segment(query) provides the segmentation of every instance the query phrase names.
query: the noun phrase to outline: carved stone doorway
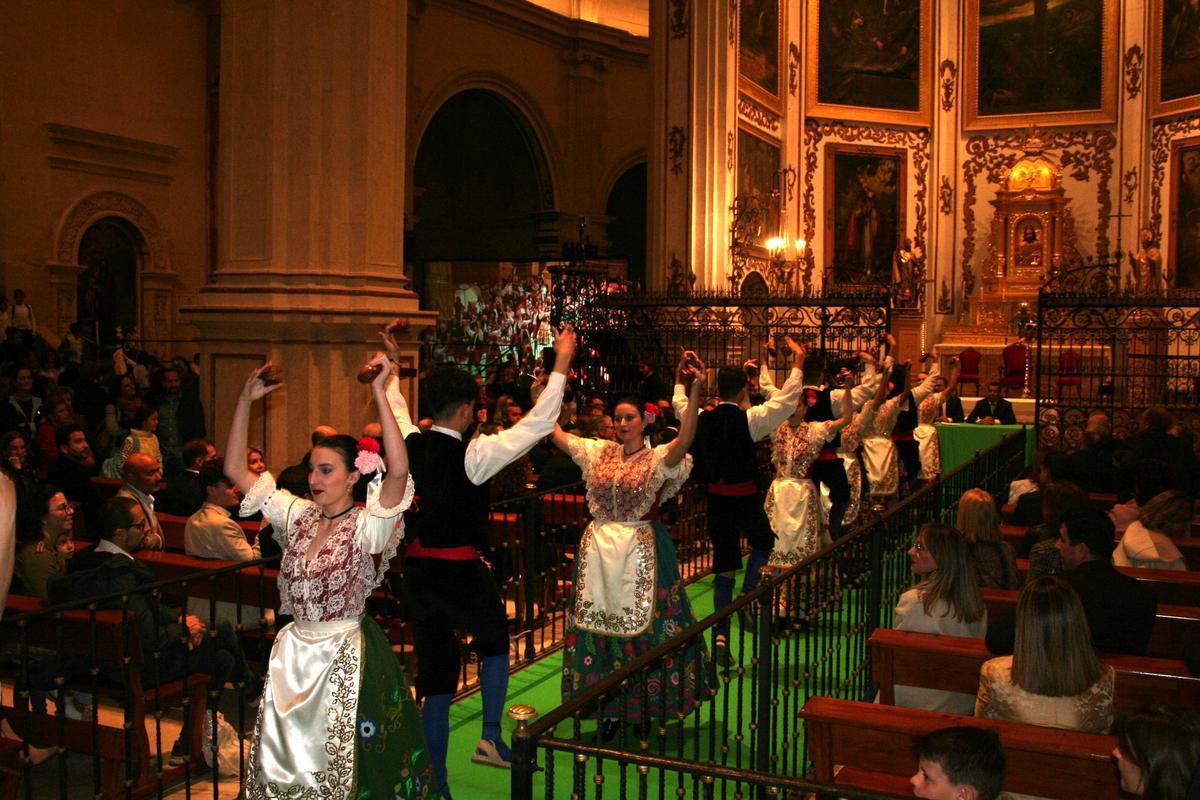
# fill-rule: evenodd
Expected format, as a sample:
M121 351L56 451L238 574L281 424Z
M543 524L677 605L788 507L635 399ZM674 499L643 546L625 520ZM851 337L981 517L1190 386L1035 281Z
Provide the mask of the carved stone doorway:
M83 269L77 279L77 319L100 344L112 344L118 340L118 332L127 333L138 327L138 273L145 242L137 228L131 223L119 217L104 217L92 224L84 233L80 241L77 262Z

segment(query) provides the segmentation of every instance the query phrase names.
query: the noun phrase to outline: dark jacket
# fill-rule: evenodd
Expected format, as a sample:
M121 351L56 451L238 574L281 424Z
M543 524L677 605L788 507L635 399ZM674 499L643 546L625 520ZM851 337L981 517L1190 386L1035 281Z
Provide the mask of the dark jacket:
M163 490L155 493L155 510L178 516L187 517L198 511L203 504L205 497L204 493L200 486L199 473L195 471L185 470L177 475Z
M960 423L964 422L965 416L961 399L956 395L946 399L944 405L944 415L949 418L952 422Z
M989 402L985 397L979 400L966 420L967 423L975 423L986 417L993 417L999 424L1016 424L1016 420L1012 405L1007 399L1001 397L996 402L994 409L990 408Z
M1039 489L1033 492L1025 493L1018 497L1014 510L1011 516L1011 524L1016 526L1029 527L1043 524L1043 491Z
M1087 619L1095 649L1100 652L1143 655L1147 650L1157 611L1157 601L1153 590L1133 578L1118 572L1108 560L1091 560L1061 575L1079 594ZM990 622L985 640L988 650L994 654L1011 654L1015 637L1015 614Z

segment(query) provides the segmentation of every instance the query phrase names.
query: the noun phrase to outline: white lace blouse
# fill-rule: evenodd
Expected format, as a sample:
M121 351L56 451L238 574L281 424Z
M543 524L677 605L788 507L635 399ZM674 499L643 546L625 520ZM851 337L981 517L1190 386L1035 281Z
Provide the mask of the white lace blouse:
M665 465L668 445L643 449L628 458L624 457L622 443L569 436L569 455L580 466L587 485L587 499L590 511L596 523L622 522L629 523L643 520L657 503L675 496L691 473L692 461L690 454L672 467Z

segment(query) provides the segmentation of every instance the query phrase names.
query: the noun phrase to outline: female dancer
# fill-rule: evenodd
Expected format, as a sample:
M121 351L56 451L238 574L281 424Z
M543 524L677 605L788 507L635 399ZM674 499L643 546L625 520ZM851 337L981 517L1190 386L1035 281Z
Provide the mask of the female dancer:
M892 373L893 381L889 391L889 399L885 401L876 414L873 423L862 430L863 446L863 458L869 483L869 492L874 505L881 507L888 499L895 496L899 489L899 457L893 433L901 413L907 410L915 413L915 409L932 391L938 373L936 363L930 370L926 379L919 385L909 390L907 384L911 372L909 364L894 368ZM913 468L911 478L918 470Z
M382 428L387 471L376 452L359 448L353 437L330 435L312 448L308 482L314 500L301 499L277 486L269 471L255 476L240 457L225 460L227 475L245 494L242 514L260 510L272 525L283 548L279 579L282 614L292 614L296 620L279 631L273 646L251 746L246 787L247 799L318 795L325 798L429 797L435 791L418 713L388 640L371 617L364 617L365 600L380 583L403 534L401 515L413 498L406 449L384 391L391 371L385 356L379 355L371 362L382 367L371 385ZM233 416L226 453L244 454L251 403L279 387L262 381L270 363L253 371L243 389ZM352 490L362 474L373 472L365 509L354 506Z
M919 480L930 481L939 477L941 473L940 445L937 430L934 426L934 422L943 415L941 411L945 401L956 394L959 371L958 357L950 358L951 370L949 381L941 377L936 378L934 392L918 404L918 424L912 433L918 444L920 465ZM918 380L922 382L928 377L928 372L917 376Z
M675 495L690 474L691 460L687 453L695 434L705 367L696 358L683 370L692 383L677 439L651 449L646 442L642 402L632 398L617 402L614 412L617 441L583 439L555 428L553 443L581 466L587 486L587 499L593 519L580 540L575 579L577 594L566 632L562 692L564 702L634 658L666 640L696 621L680 575L673 542L657 515L660 502ZM652 719L680 718L711 694L703 639L655 669L645 686L634 688L611 700L601 710L601 740L613 737L622 718L645 729ZM637 580L644 574L656 575L653 583Z

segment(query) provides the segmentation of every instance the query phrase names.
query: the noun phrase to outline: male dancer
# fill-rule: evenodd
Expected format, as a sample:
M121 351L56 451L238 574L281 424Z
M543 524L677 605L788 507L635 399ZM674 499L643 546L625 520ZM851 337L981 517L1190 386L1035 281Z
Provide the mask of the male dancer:
M798 365L803 357L803 349L789 337L784 338L793 355L793 369L781 389L762 404L746 408L748 379L744 369L723 367L718 371L717 380L720 402L713 410L700 413L696 437L692 450L694 459L693 474L706 488L708 531L713 544L714 611L732 603L735 571L742 567L741 538L745 536L751 548L741 593L751 591L758 583L761 569L768 561L775 539L763 507L764 500L757 482L756 442L766 438L795 411L800 391L800 371ZM728 644L729 626L727 620L714 633L714 660L718 666L729 666L731 662ZM692 354L685 352L678 369L673 401L677 414L682 414L688 402L681 375Z
M843 388L835 389L825 382L826 358L824 353L815 352L804 358L802 393L810 406L806 419L815 422L828 422L842 417L842 402L850 402L856 412L874 395L880 377L874 367L874 363L869 359L860 384L848 390ZM851 487L846 468L840 433L825 444L811 470L813 480L826 491L830 502L828 517L828 533L833 542L840 538L847 511L851 500Z
M460 661L456 629L469 631L481 660L480 680L483 703L483 730L472 761L510 768L512 755L501 736L500 722L507 690L509 642L506 612L486 563L480 558L486 536L489 479L553 432L560 410L566 378L576 346L576 336L568 324L555 336L555 367L535 405L519 422L495 435L482 435L463 442L463 433L472 425L478 388L473 376L458 368L441 368L426 379L424 389L433 426L423 433L413 423L395 381L389 387L389 399L405 440L417 495L405 515L407 535L404 592L418 663L417 694L423 698L422 723L441 797L451 798L446 766L449 732L449 709L457 684ZM395 342L384 336L394 360Z

